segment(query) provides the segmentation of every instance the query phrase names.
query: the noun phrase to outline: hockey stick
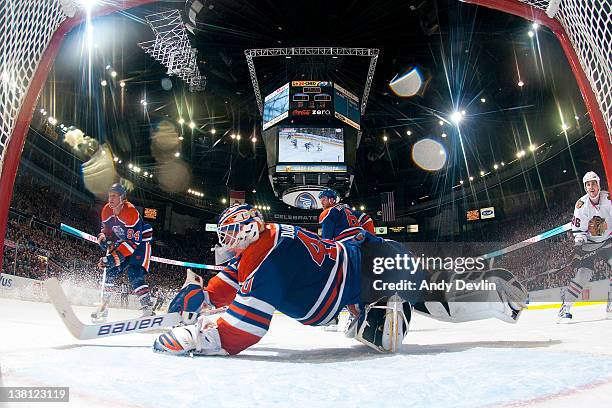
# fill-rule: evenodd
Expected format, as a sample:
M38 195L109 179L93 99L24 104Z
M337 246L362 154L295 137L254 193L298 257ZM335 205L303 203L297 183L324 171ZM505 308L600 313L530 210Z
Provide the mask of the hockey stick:
M180 317L178 313L171 313L162 315L143 317L133 319L97 324L85 324L79 320L64 293L57 278L51 278L45 281L45 286L50 299L66 327L74 337L80 340L86 340L145 331L158 328L169 327L177 325L180 321Z
M57 278L51 278L45 281L45 286L50 299L66 327L74 337L80 340L87 340L111 336L147 331L167 327L172 327L178 325L181 321L179 313L171 313L112 322L96 324L85 324L80 321L76 315L58 281ZM204 315L212 315L224 312L226 307L211 309L203 312Z

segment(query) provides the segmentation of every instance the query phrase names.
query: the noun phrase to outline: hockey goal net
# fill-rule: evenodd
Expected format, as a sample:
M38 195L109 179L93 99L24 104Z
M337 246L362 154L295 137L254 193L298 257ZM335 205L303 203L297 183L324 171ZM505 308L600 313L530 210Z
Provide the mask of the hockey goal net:
M0 248L3 247L7 217L12 195L14 181L23 145L38 97L66 33L84 20L85 14L79 3L85 2L80 0L2 0L0 4L0 182ZM592 120L608 179L612 176L612 166L608 165L612 157L612 145L610 137L612 133L612 74L610 49L612 49L611 6L609 1L596 0L462 0L467 3L472 3L511 13L536 22L551 29L559 39L574 73ZM102 1L88 0L89 3L99 3L91 9L94 17L153 2L155 0L108 0ZM0 265L2 260L2 251L0 251ZM552 18L546 14L547 9Z

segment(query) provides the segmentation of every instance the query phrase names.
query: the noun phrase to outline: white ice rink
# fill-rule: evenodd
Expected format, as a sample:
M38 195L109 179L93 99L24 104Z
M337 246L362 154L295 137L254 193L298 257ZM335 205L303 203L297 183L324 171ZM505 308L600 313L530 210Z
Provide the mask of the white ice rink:
M501 407L612 407L612 320L602 320L605 314L604 305L575 308L575 321L568 325L555 325L556 310L527 310L517 325L491 320L460 324L442 323L419 316L414 317L401 354L391 356L378 354L338 333L301 325L282 315L273 318L270 332L254 347L235 357L175 357L153 353L150 348L156 334L133 334L92 341L76 341L66 330L50 304L0 299L0 347L1 381L3 386L69 386L71 403L30 404L30 406L135 407L250 407L255 406L306 407ZM111 319L133 317L137 312L111 310ZM76 307L79 317L85 321L92 308ZM24 403L11 406L28 407Z

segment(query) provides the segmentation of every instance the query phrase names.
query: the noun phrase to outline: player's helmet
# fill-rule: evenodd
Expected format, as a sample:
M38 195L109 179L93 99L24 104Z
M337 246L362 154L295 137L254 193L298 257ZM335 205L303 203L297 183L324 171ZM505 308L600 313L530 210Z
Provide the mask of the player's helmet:
M115 183L109 188L108 193L114 192L120 195L121 199L125 200L127 195L127 191L125 187L119 183Z
M224 247L235 249L244 249L259 238L259 227L265 223L262 215L259 211L248 204L237 204L230 207L223 212L219 218L217 226L217 234L219 239L219 243Z
M592 171L590 171L586 173L583 178L583 185L586 192L586 183L589 181L596 181L598 185L601 189L600 179L598 175L594 172Z
M334 190L330 189L325 189L319 193L318 198L320 199L324 197L326 197L329 199L333 199L337 200L338 195L337 194Z

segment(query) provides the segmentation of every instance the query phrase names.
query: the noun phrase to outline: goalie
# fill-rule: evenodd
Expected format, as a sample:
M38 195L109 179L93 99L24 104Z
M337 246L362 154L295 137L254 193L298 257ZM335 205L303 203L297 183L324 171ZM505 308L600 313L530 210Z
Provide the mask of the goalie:
M185 284L169 306L168 312L178 312L188 325L177 327L159 336L153 346L155 351L173 354L226 355L237 354L258 342L266 334L275 309L305 325L326 325L346 306L355 318L345 334L380 352L397 352L407 332L413 310L444 321L459 322L495 317L508 322L516 322L524 305L526 293L510 272L503 270L480 271L474 279L485 278L497 285L495 290L471 291L468 302L449 302L446 292L421 290L389 291L374 291L372 281L380 276L372 273L375 258L392 258L410 253L399 243L378 238L360 228L353 229L353 239L340 242L324 240L315 234L295 226L265 223L261 213L247 204L231 206L220 217L217 230L220 244L233 250L237 256L203 288L201 277L189 271ZM391 280L400 277L418 286L424 281L439 281L444 275L432 275L417 269L410 273L390 266L384 273ZM228 309L215 323L198 314L208 308L228 305Z
M583 184L587 194L580 198L576 203L572 220L572 232L574 236L575 252L572 264L576 270L575 276L562 293L562 305L558 315L558 322L566 322L572 319L571 307L581 294L586 284L593 278L596 255L603 258L612 267L612 241L609 237L612 233L612 203L609 192L600 190L600 179L594 171L588 171L583 178ZM607 317L612 319L612 276L609 285L608 298Z

